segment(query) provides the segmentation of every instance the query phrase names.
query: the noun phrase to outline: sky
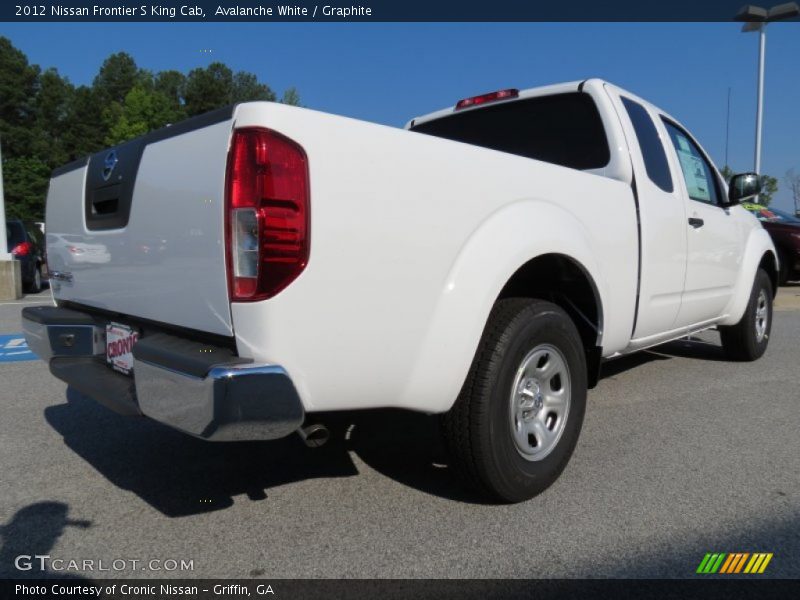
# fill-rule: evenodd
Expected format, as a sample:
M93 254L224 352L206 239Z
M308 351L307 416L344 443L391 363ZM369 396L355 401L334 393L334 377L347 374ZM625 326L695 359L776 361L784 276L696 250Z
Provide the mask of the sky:
M741 24L732 23L500 23L496 24L402 23L329 24L325 23L0 23L0 35L5 35L37 65L56 68L76 84L89 84L106 56L121 50L132 55L140 67L155 71L175 68L184 72L220 60L235 70L248 70L279 93L295 85L306 107L399 127L412 117L454 104L460 98L507 87L523 88L595 77L606 79L656 104L682 122L696 136L720 168L725 164L728 89L731 97L728 163L737 172L753 169L755 129L758 34L741 32ZM770 24L767 35L762 171L781 179L789 168L800 172L800 22ZM791 210L791 196L782 180L773 206Z

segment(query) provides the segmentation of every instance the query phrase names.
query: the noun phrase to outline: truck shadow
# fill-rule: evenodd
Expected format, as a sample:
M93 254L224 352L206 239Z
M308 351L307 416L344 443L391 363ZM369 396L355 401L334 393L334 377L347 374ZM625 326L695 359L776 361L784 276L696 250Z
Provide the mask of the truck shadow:
M266 500L270 488L294 482L317 478L348 477L360 474L351 457L351 452L379 473L420 491L462 502L482 502L450 473L440 439L437 417L389 409L319 416L331 428L332 438L323 448L309 449L295 435L276 441L212 443L196 439L147 419L121 417L68 387L65 404L45 408L45 419L60 434L68 447L117 487L131 491L160 512L173 518L224 509L232 505L234 496L245 495L252 500Z
M270 488L299 480L352 476L358 473L347 452L326 453L324 457L307 448L296 435L271 442L250 442L210 443L173 430L147 419L122 417L88 399L72 388L67 388L67 403L45 408L45 419L63 438L66 445L115 485L134 493L166 516L177 517L224 509L232 505L234 496L245 495L252 500L265 500Z
M212 443L196 439L147 419L120 417L69 387L66 396L68 402L45 409L45 419L63 438L66 445L115 485L133 492L163 514L174 517L210 512L232 506L234 496L245 495L252 500L265 500L270 488L294 482L317 478L347 477L359 475L351 453L380 474L421 492L464 503L483 504L485 500L464 485L451 467L440 434L438 417L391 409L315 415L331 429L331 441L320 449L308 449L297 436L268 442L244 442ZM603 366L602 379L611 379L644 364L679 356L722 361L721 350L713 344L692 341L667 344L658 348L611 361Z
M474 504L488 504L485 499L466 486L451 466L440 429L440 417L436 415L427 415L399 409L377 409L330 416L327 422L332 428L335 438L371 468L384 476L416 490L453 501Z

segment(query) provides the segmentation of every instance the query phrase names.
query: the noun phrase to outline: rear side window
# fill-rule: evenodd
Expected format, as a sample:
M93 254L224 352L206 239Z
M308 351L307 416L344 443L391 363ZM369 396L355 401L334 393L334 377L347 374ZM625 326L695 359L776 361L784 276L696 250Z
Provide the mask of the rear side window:
M622 96L621 99L630 119L637 137L648 176L652 182L665 192L672 192L674 188L667 159L664 148L652 119L643 106L638 103Z
M610 151L605 131L597 108L590 95L579 92L566 93L520 100L460 112L412 127L413 131L479 146L576 169L584 170L604 168L610 161Z

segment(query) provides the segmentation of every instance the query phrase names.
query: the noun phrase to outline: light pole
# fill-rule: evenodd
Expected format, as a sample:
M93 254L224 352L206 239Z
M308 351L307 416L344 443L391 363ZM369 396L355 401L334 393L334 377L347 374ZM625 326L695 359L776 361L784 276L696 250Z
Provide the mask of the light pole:
M766 29L768 23L780 20L792 18L800 15L800 6L795 2L790 2L767 9L757 6L749 5L743 6L734 18L738 21L745 21L742 32L759 31L759 50L756 127L755 153L754 160L754 169L757 174L761 174L761 157L763 109L764 76Z

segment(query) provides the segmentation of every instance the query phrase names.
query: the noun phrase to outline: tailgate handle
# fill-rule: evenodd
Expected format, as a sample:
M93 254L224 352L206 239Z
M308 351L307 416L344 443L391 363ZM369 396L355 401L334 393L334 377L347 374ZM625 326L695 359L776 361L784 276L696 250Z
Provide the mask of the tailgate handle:
M119 198L109 198L111 199L92 200L92 214L99 215L107 215L116 213L119 206Z
M90 197L90 212L92 216L103 217L113 216L117 213L120 207L120 200L122 189L121 184L115 184L94 190Z

